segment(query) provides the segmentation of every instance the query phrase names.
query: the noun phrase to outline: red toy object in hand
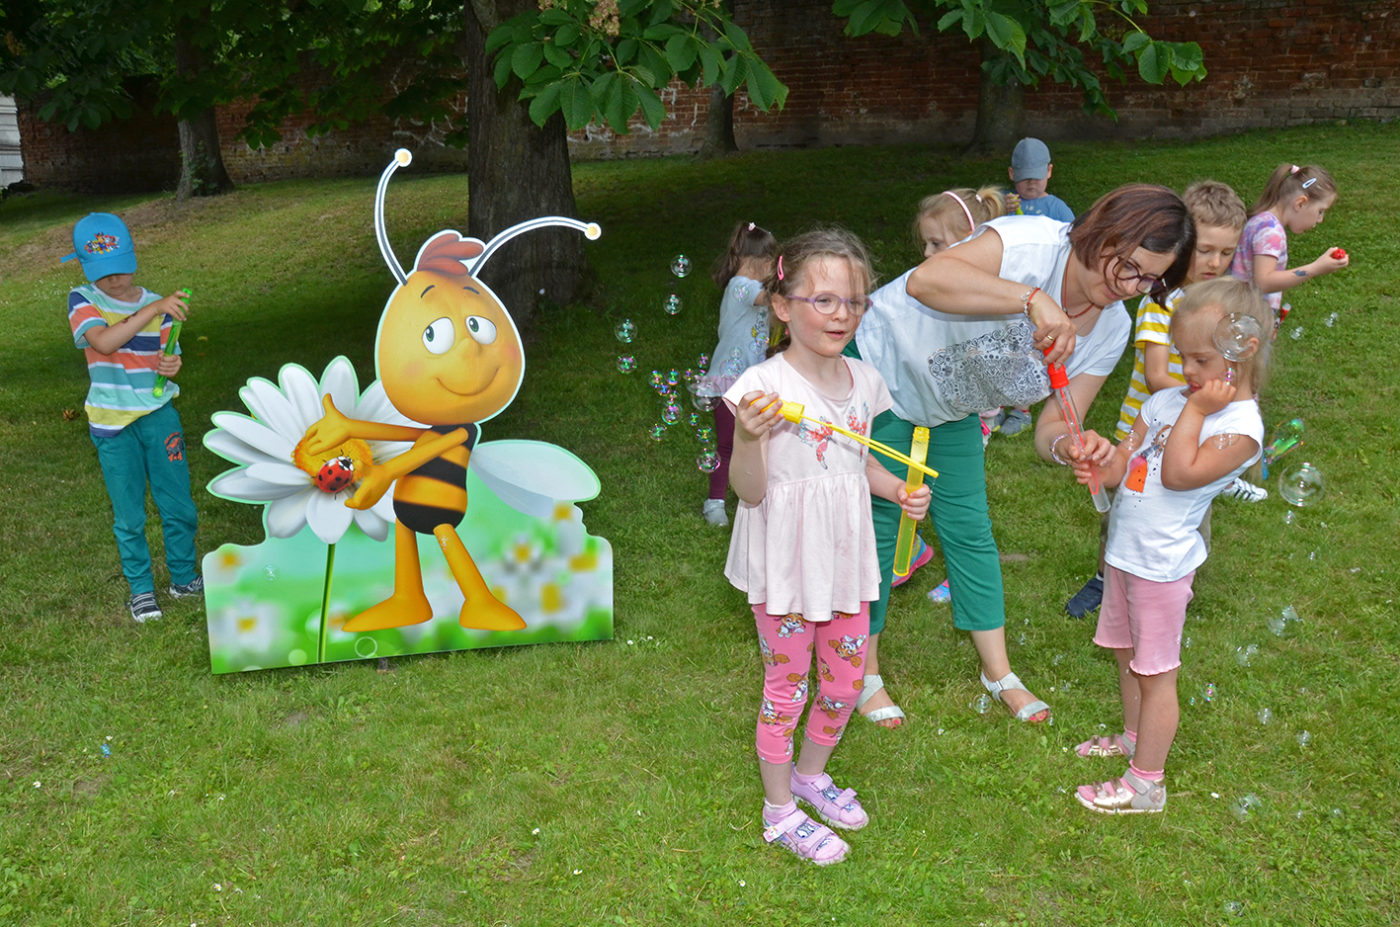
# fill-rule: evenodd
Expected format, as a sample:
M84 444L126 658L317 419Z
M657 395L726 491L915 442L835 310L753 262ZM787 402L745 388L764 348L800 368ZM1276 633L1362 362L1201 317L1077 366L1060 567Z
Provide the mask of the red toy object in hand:
M1343 248L1338 247L1333 249L1330 254L1332 258L1340 260L1347 258L1347 253Z

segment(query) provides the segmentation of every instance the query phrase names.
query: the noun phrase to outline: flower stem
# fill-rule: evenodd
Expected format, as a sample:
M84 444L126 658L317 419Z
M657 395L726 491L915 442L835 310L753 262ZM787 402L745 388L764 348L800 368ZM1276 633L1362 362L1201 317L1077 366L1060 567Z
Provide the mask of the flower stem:
M326 654L326 641L328 633L328 622L329 598L335 553L335 545L331 543L328 547L322 598L317 659L317 663L324 663Z

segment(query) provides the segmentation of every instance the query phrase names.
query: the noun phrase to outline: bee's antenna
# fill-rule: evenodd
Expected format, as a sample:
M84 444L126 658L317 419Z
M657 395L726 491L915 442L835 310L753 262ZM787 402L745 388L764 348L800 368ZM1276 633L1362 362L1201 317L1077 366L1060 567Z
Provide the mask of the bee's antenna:
M476 276L488 259L501 244L523 233L545 227L561 226L581 231L590 240L595 240L601 236L601 227L595 222L585 222L575 219L557 216L548 216L525 221L510 227L494 236L486 245L482 253L474 259L463 261L472 275ZM390 171L386 170L381 187Z
M411 163L412 155L407 149L400 148L395 152L393 160L386 166L379 179L375 197L374 218L376 238L382 255L388 268L401 286L407 282L407 276L393 252L388 240L384 219L384 199L389 179L398 167L406 166Z

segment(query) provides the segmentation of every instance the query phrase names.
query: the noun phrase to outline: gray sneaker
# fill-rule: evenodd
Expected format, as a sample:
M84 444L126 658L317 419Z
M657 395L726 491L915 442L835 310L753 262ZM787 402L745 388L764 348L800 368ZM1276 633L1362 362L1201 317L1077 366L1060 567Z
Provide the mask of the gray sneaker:
M1005 436L1012 436L1024 430L1032 424L1032 418L1028 410L1009 408L999 418L999 424L994 430L998 433Z
M725 527L729 524L726 513L724 499L708 499L703 503L702 512L707 522L717 527Z
M134 594L129 598L128 606L133 620L139 623L162 618L162 613L153 592L144 592L138 594Z
M204 593L204 582L201 576L197 576L190 583L184 584L171 584L168 591L173 598L198 597L202 597Z

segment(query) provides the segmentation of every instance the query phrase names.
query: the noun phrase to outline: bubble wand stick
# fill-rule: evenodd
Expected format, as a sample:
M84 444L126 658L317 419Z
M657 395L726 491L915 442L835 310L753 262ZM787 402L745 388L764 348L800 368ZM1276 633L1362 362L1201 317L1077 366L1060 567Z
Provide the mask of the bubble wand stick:
M912 558L915 533L915 520L906 514L902 514L900 519L893 568L894 576L903 577L909 575ZM910 456L921 464L926 462L929 436L929 427L917 426L914 431L911 447ZM906 490L912 494L923 482L923 475L911 467L906 482Z
M891 459L898 461L935 479L939 476L938 472L882 443L829 422L816 419L804 414L804 405L779 399L781 415L790 422L799 423L802 419L827 427L848 437Z
M164 355L168 356L173 355L178 345L178 340L183 324L183 320L173 320L168 340L163 351ZM167 379L164 375L158 375L153 388L153 396L159 398L163 396ZM186 287L182 292L186 300L190 299L191 293Z
M1069 379L1065 366L1058 364L1051 364L1048 368L1048 374L1051 387L1055 392L1071 437L1082 454L1084 450L1080 418L1069 389ZM1089 480L1088 487L1096 510L1102 514L1110 510L1111 502L1102 486L1096 466L1090 466L1089 471Z

